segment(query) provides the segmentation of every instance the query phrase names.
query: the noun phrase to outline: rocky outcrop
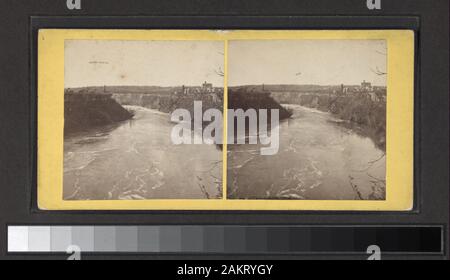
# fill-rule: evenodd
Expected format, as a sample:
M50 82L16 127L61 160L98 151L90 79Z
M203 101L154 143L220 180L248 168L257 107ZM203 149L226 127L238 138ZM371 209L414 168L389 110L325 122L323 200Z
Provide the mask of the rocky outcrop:
M259 92L255 91L250 92L250 91L235 89L230 89L229 96L228 109L243 109L245 112L249 109L253 109L257 110L264 109L268 110L277 109L279 110L279 119L282 120L290 118L292 116L292 112L291 112L282 106L273 98L272 98L270 93L263 91ZM270 110L269 115L270 117Z
M64 114L65 122L65 127L64 131L66 135L77 132L84 131L97 127L108 125L127 120L132 118L133 114L128 111L124 108L111 97L111 95L99 94L89 94L65 93L65 110Z

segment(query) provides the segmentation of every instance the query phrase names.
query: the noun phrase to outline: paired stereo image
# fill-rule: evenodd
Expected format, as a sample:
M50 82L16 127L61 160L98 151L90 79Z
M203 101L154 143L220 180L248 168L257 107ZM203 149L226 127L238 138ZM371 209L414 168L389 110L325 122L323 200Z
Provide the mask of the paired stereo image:
M219 41L197 40L159 41L81 40L66 40L64 55L64 158L63 199L67 201L180 199L223 200L386 200L386 135L387 67L388 53L386 40L300 40L239 40Z

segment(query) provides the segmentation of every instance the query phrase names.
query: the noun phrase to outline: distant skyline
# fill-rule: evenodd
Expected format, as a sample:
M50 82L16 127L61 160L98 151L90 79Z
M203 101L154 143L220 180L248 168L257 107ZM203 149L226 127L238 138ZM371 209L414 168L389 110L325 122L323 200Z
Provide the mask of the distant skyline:
M65 45L65 88L72 88L99 86L156 86L169 87L186 85L187 86L200 86L206 81L217 87L223 87L224 83L223 77L217 74L224 70L224 41L119 41L97 40L66 40Z
M229 50L229 79L228 83L229 87L248 85L275 84L290 85L317 85L326 86L343 84L348 85L358 85L365 80L376 86L387 86L387 75L378 75L387 71L387 61L388 57L386 40L304 40L244 41L230 41Z

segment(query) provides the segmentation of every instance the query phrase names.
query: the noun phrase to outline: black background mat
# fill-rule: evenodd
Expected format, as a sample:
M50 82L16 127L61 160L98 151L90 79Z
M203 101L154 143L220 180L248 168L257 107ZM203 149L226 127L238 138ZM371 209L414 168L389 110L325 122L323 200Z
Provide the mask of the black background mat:
M82 10L68 10L65 0L0 0L0 219L0 258L55 258L50 255L7 255L7 225L259 225L402 226L439 226L444 228L444 253L431 256L392 255L388 258L448 258L449 190L449 0L382 0L382 10L368 10L365 0L270 0L266 1L208 0L185 1L165 0L82 0ZM175 29L411 29L416 31L417 38L415 108L415 204L414 211L402 213L294 212L143 211L51 212L39 211L36 206L37 130L37 93L36 89L37 35L38 28ZM274 255L273 258L289 258L298 259L315 257L310 255ZM228 255L231 259L265 258L269 256ZM169 255L163 258L205 258L205 256ZM162 258L156 255L143 255L139 258ZM216 255L207 258L224 258ZM90 258L106 257L94 255ZM133 257L131 254L119 257Z

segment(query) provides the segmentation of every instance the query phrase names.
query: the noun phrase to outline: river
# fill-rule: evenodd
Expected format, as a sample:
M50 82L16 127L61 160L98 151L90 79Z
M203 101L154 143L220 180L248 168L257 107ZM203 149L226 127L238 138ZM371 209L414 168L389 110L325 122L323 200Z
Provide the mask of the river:
M280 124L280 149L278 154L270 156L260 156L260 145L234 145L228 147L228 199L286 199L309 200L386 200L386 162L385 151L380 150L368 135L364 135L363 130L355 127L349 129L349 125L337 119L331 114L295 105L283 105L294 111L293 116Z
M67 137L64 142L64 200L132 200L155 199L217 199L222 198L222 151L213 145L173 145L170 136L174 124L170 122L170 115L141 107L125 106L136 113L132 120Z
M134 106L125 106L136 113L132 120L67 137L64 143L64 200L131 200L154 199L220 199L222 195L222 151L214 145L172 145L170 135L174 124L170 122L170 115L153 110ZM228 199L292 199L315 200L384 200L386 196L385 176L386 164L385 152L379 149L368 135L364 135L364 130L352 127L327 113L295 105L284 105L294 111L293 117L280 123L280 149L278 154L271 156L261 156L259 145L228 145Z

